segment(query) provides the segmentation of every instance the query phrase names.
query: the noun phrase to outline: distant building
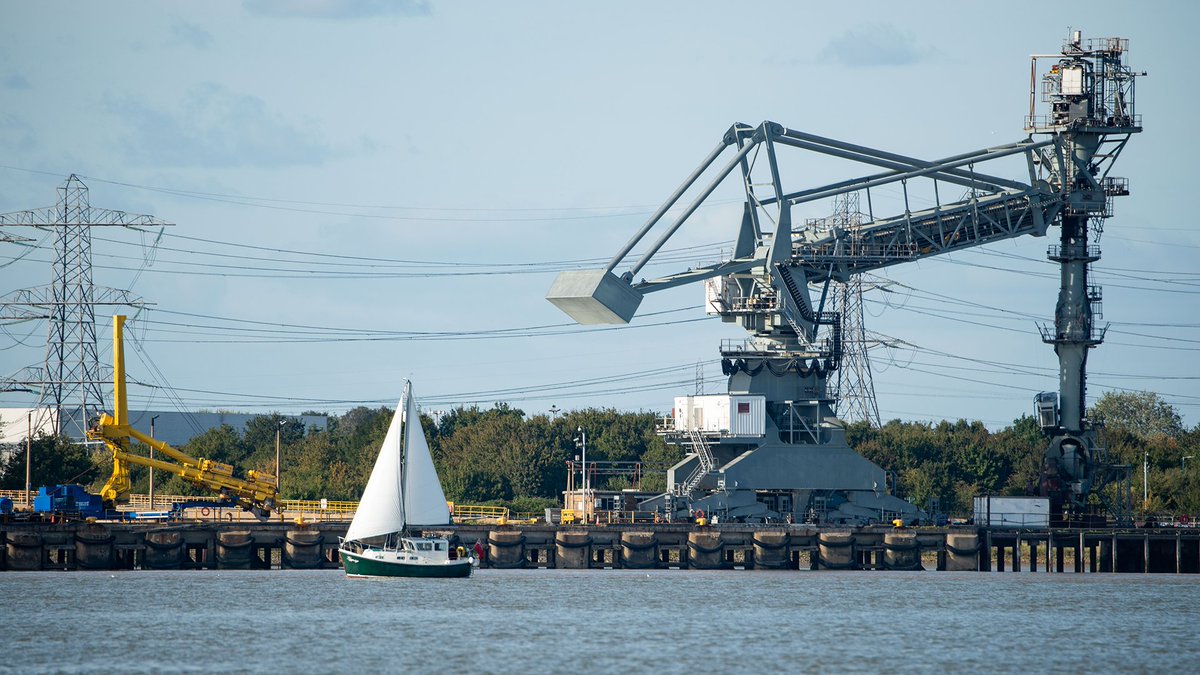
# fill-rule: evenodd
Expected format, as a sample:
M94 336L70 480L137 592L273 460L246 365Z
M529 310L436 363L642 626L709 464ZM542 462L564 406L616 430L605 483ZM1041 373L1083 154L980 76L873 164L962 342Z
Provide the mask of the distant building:
M173 446L182 446L195 436L226 424L243 434L248 421L262 414L211 412L183 413L176 411L129 411L130 425L143 434L150 435L150 422L154 417L154 437ZM33 424L38 426L33 431L35 437L39 432L51 433L58 427L55 410L43 410L41 416L36 408L0 408L0 421L4 424L0 432L0 444L12 445L24 442L29 430L29 414L32 413ZM306 431L324 430L328 425L328 415L283 415L289 419L299 420L304 423Z

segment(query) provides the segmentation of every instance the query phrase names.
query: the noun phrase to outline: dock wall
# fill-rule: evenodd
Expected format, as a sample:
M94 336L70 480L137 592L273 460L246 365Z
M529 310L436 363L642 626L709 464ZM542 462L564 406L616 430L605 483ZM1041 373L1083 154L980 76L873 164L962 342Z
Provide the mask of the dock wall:
M427 531L451 539L452 545L484 549L483 567L512 569L529 568L598 569L897 570L1171 573L1200 573L1200 529L1105 529L1003 530L968 527L894 529L890 527L824 528L809 526L770 526L665 524L596 527L578 526L479 524ZM338 539L345 534L345 523L321 523L307 526L244 522L174 524L100 523L0 523L0 570L239 569L334 569L341 566L337 554Z

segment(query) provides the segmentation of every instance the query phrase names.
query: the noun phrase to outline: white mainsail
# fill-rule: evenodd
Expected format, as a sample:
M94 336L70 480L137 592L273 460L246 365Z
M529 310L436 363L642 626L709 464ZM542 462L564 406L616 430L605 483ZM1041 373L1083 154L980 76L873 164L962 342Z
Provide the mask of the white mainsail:
M405 516L408 523L418 525L445 525L451 522L449 510L420 421L420 417L410 388L406 409L406 429L405 474L403 487Z
M395 412L356 512L344 538L349 542L403 531L407 523L422 525L441 525L450 523L449 511L424 434L409 383Z

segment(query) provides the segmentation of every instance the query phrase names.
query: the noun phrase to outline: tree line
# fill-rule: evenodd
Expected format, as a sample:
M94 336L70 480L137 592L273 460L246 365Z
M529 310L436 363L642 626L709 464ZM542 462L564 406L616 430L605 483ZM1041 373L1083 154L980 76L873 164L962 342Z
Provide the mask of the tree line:
M587 433L588 461L641 462L641 489L652 492L665 491L665 470L685 455L681 447L666 444L655 432L656 416L652 413L593 408L556 415L525 415L523 411L500 402L491 408L461 407L433 418L422 413L422 422L447 498L458 503L507 505L515 511L535 511L559 503L567 482L568 462L577 457L579 429ZM849 445L896 476L898 494L923 508L934 504L941 513L968 515L974 495L1028 495L1037 488L1046 441L1032 416L1024 416L996 432L975 421L927 423L893 420L876 429L862 422L846 426ZM206 431L179 448L188 454L231 464L243 473L246 469L274 470L276 429L280 434L283 499L356 500L362 492L393 414L392 409L359 407L329 418L327 429L306 429L300 421L274 413L253 418L241 433L227 425ZM1177 411L1153 393L1105 393L1089 411L1089 419L1105 423L1099 437L1111 460L1131 467L1131 500L1139 512L1200 514L1200 426L1186 430ZM105 449L90 450L58 436L33 438L32 486L79 482L97 491L111 473L111 459ZM0 489L23 489L25 478L25 452L17 451L0 456ZM203 494L180 478L156 472L157 494ZM633 487L631 476L597 477L594 487L614 489ZM148 492L148 471L134 467L134 492ZM1149 482L1143 483L1143 461L1149 468Z

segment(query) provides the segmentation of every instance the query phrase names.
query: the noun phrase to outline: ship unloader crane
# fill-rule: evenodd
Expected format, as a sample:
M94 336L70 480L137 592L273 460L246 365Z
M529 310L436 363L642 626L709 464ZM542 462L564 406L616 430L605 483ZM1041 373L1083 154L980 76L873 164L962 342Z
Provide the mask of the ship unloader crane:
M1099 258L1098 249L1087 244L1088 223L1097 228L1111 213L1108 197L1128 193L1125 182L1107 174L1131 134L1141 130L1139 117L1133 113L1133 73L1122 63L1127 41L1110 37L1083 45L1075 33L1064 47L1059 63L1043 78L1042 101L1051 105L1049 121L1038 122L1033 80L1026 132L1049 135L930 161L914 158L793 130L769 121L753 126L735 124L702 162L603 269L561 272L546 298L580 324L628 323L647 293L705 280L707 313L741 325L751 335L743 341L725 341L721 348L723 374L728 376L729 405L752 415L760 402L766 414L760 428L715 428L694 417L698 402L677 399L673 427L666 430L668 440L691 448L687 457L668 471L668 493L643 505L679 516L695 510L746 520L776 517L846 523L919 519L923 514L914 506L889 494L887 472L849 448L825 381L842 356L840 316L824 310L829 284L865 272L1024 235L1043 236L1052 224L1063 227L1062 245L1052 246L1049 257L1064 268L1055 329L1043 331L1060 358L1061 394L1039 396L1039 413L1051 445L1045 453L1043 491L1070 512L1083 511L1089 497L1115 476L1083 415L1086 350L1099 344L1090 309L1100 291L1087 283L1087 264ZM746 198L730 259L650 280L634 278L715 190L732 175L738 175ZM869 217L853 227L793 227L792 209L798 205L862 190L871 205L871 189L897 183L904 193L904 214L888 218ZM795 148L882 168L880 172L799 191L786 191L777 151ZM618 270L632 251L689 191L696 195L627 270ZM982 173L978 166L1005 157L1023 158L1028 182ZM910 199L911 182L932 181L933 208L913 209ZM943 203L940 194L949 185L965 193L959 200ZM718 158L729 150L734 154L712 174Z
M113 459L113 472L99 494L107 508L112 508L118 503L127 501L131 487L130 470L132 466L150 467L179 476L195 486L219 494L222 501L244 508L263 518L278 506L276 477L268 473L250 470L244 479L235 476L231 465L202 458L195 458L161 441L142 434L128 423L123 342L123 325L126 317L117 315L113 321L114 415L102 414L97 425L88 432L89 438L103 442L111 452ZM131 440L135 440L153 449L174 462L141 456L131 451Z

